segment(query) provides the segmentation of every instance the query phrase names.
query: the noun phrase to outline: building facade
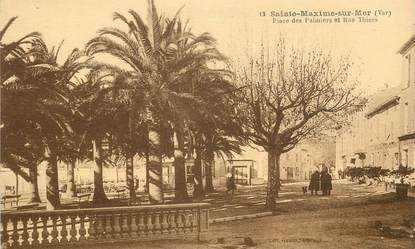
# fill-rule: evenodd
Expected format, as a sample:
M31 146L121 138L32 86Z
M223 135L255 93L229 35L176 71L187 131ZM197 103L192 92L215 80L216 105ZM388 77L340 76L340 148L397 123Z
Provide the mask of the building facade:
M401 95L402 111L402 132L399 137L400 147L400 160L402 165L415 167L415 33L402 47L399 51L402 57L402 91Z
M396 168L400 165L415 167L415 34L409 41L404 44L399 53L402 57L402 75L401 84L395 87L384 89L368 97L368 101L363 109L352 117L351 125L338 131L336 139L336 167L343 169L347 167L359 166L380 166L384 168L392 169Z
M334 169L335 161L335 137L325 137L320 139L308 140L298 144L295 148L288 152L283 154L280 159L280 176L282 180L309 180L311 173L315 170L321 170L322 165L327 166L333 173L338 172ZM246 147L240 155L236 155L232 158L221 159L217 158L215 161L214 174L214 185L220 186L226 184L226 174L230 172L234 173L236 180L239 184L249 185L262 184L266 183L268 175L268 155L263 149L256 147Z

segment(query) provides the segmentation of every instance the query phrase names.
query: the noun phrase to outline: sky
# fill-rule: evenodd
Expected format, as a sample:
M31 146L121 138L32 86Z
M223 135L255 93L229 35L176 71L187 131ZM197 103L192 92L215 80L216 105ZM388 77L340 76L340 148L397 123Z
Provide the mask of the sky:
M284 37L286 44L295 48L313 49L318 48L336 55L349 55L356 65L354 73L361 83L361 88L368 93L384 88L398 85L401 80L401 56L396 52L415 32L415 0L379 0L375 1L351 0L261 0L155 0L159 13L172 17L180 7L184 6L180 17L190 20L193 33L209 32L217 39L219 48L232 59L254 51L260 42L272 46L280 37ZM49 47L64 41L59 60L63 60L73 48L83 48L84 44L95 35L100 28L119 25L111 19L115 11L125 14L131 8L146 17L147 0L0 0L0 24L2 28L12 16L19 16L6 35L4 41L11 41L33 31L40 31ZM317 11L351 11L360 10L371 11L372 15L377 10L390 11L390 16L376 17L378 22L330 23L292 23L276 24L270 15L270 11L302 11L300 10ZM259 16L262 11L267 12L265 17Z

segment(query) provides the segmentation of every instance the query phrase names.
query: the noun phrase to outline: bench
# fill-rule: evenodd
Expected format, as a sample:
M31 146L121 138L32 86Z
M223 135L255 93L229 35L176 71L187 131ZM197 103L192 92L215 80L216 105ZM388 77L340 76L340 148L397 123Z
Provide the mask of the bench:
M122 196L123 199L125 197L125 193L126 189L125 187L120 187L122 188L117 188L116 190L118 198L119 200Z
M79 193L77 194L78 202L78 207L82 206L81 205L81 200L86 199L87 202L89 202L89 199L91 195L90 193L85 193L81 194Z
M27 203L29 204L20 205L15 208L18 210L25 210L34 208L39 206L39 203Z
M16 207L18 203L18 199L22 196L20 195L5 195L3 196L2 196L1 200L1 204L3 204L3 208L6 208L6 203L10 203L12 208L14 202L15 204L16 202Z

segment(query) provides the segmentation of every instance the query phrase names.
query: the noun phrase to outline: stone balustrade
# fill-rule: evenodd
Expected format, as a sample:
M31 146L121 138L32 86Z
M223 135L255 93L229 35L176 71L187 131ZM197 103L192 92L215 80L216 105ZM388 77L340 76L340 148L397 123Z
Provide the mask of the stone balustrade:
M153 239L174 238L181 236L199 238L208 229L209 213L209 203L194 203L192 204L182 204L120 207L43 211L39 210L31 211L5 212L1 214L2 232L1 243L3 248L27 248L51 246L54 248L60 245L109 242L120 241L149 240Z

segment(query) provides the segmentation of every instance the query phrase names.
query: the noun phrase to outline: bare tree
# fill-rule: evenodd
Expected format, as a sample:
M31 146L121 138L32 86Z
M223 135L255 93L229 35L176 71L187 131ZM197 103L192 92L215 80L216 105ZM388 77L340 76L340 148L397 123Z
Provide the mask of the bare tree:
M246 134L254 144L265 149L268 154L268 176L266 206L269 210L275 208L275 203L280 187L280 167L279 163L281 154L290 151L302 140L312 137L333 127L344 120L345 114L354 107L358 97L355 93L355 84L350 82L350 73L352 64L348 58L341 58L337 60L329 53L318 51L305 52L301 50L287 50L282 39L277 43L272 53L266 53L263 44L258 57L251 57L246 65L237 68L237 80L244 88L237 94L235 103L238 109L239 115L243 117L242 125Z

